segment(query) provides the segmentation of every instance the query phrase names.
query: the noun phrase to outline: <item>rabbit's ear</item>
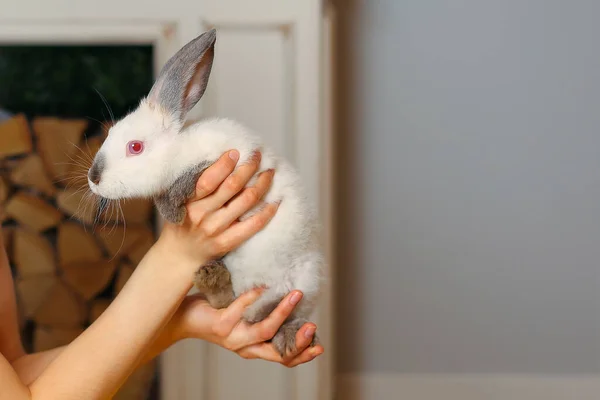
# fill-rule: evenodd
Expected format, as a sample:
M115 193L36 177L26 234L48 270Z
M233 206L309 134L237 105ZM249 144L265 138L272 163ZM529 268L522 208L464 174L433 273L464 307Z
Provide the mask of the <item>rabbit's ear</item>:
M205 92L212 66L214 55L214 46L216 39L216 30L213 29L204 33L187 44L176 53L163 67L147 98L150 104L157 105L172 113L182 121L187 113L195 106Z

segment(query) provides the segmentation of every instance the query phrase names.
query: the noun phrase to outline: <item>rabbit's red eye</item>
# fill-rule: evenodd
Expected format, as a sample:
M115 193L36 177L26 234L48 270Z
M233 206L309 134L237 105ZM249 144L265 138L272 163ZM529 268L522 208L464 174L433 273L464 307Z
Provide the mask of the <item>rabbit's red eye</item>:
M135 140L134 141L130 141L127 146L127 154L130 155L137 155L143 152L143 142Z

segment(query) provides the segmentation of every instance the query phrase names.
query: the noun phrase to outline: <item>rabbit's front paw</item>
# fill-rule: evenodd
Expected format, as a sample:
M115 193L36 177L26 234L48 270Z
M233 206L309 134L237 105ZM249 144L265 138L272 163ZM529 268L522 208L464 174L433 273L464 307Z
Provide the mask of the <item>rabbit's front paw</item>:
M222 261L218 260L209 263L201 267L196 273L194 282L199 291L204 294L211 306L218 309L227 307L234 300L234 296L230 273Z
M225 266L221 261L213 261L203 266L196 272L195 279L195 284L201 292L212 292L225 290L231 286L231 277L229 272Z

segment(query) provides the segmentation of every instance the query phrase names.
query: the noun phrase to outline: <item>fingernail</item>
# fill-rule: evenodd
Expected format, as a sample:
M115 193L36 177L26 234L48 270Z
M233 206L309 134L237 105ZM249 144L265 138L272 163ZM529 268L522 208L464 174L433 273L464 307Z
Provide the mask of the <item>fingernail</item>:
M235 150L233 150L229 152L229 156L232 160L237 162L237 161L239 158L239 152Z
M320 351L315 347L314 347L310 349L309 350L309 354L310 352L311 356L315 357L323 353Z
M315 327L311 326L305 330L305 337L308 338L312 338L315 332Z
M299 292L295 292L291 297L289 301L291 305L295 305L301 300L302 296L303 295Z
M269 175L273 176L274 174L274 169L268 169L260 173L260 175Z

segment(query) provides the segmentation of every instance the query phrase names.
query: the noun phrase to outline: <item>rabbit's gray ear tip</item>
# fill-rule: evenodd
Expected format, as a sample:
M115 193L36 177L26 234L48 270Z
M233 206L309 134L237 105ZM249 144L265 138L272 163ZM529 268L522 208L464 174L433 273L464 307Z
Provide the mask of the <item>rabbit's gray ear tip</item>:
M205 35L211 40L215 40L216 39L216 35L217 33L216 28L213 28L206 32L205 31Z

